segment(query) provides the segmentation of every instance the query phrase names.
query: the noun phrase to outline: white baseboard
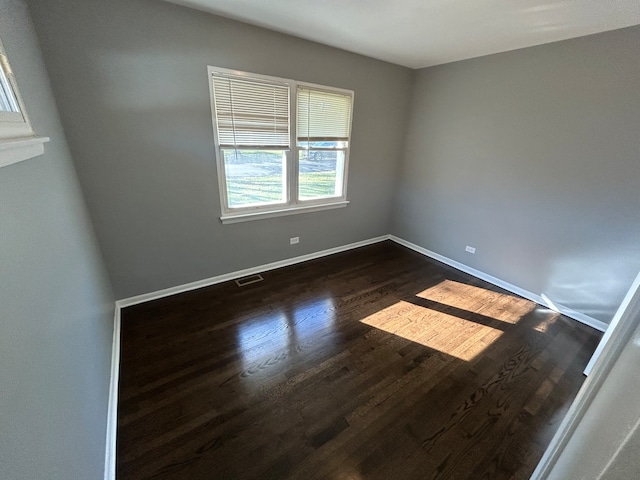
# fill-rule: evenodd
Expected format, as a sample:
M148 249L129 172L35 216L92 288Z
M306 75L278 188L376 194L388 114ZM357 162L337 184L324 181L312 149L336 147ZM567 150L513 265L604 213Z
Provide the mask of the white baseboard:
M559 313L589 326L604 333L607 328L607 324L570 308L551 301L550 300L497 278L427 249L393 235L389 235L389 239L412 250L480 279L544 306Z
M115 480L116 476L116 441L117 419L118 392L119 382L120 350L121 310L121 308L116 301L114 317L114 325L112 347L111 373L108 403L108 407L105 454L105 469L104 480Z
M116 303L122 308L201 288L225 282L231 280L272 270L304 262L310 260L381 242L389 239L388 235L373 238L296 257L233 272L212 277L182 285L119 300Z

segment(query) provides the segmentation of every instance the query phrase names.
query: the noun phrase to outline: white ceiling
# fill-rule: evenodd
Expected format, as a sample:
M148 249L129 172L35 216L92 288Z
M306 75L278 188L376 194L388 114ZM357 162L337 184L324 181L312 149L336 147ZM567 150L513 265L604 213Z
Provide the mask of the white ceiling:
M167 0L177 3L382 60L413 68L419 68L576 37L609 30L640 24L640 0L372 0Z

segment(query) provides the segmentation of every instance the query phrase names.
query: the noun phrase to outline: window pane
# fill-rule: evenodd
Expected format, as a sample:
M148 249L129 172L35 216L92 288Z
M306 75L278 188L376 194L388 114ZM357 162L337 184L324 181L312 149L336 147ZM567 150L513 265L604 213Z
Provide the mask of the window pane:
M299 155L299 200L310 200L324 198L342 196L345 152L342 150L300 150Z
M0 112L19 112L20 110L14 93L8 78L6 75L4 70L8 64L5 55L0 54Z
M225 149L222 150L225 167L228 203L229 208L235 208L282 203L286 203L286 150L273 150Z
M2 51L2 47L0 44L0 112L14 112L16 113L20 111L16 97L6 72L10 72L9 63L6 56Z

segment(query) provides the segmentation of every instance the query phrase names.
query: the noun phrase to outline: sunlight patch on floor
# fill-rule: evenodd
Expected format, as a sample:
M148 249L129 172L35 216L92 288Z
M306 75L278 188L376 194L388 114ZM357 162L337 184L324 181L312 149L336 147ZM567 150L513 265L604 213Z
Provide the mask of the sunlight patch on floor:
M461 319L455 316L426 308L404 301L399 302L375 313L361 320L361 322L373 327L401 337L463 360L468 361L474 358L497 340L504 333L498 329Z
M421 292L415 296L473 312L504 322L513 324L536 307L534 302L509 294L501 293L475 286L469 285L451 280L445 280L440 283Z
M503 333L502 329L496 321L514 324L536 307L535 303L515 296L501 293L449 280L445 280L440 283L416 294L417 299L415 303L402 300L361 320L365 324L439 351L468 362L491 346ZM477 321L473 320L477 313ZM423 305L419 299L423 299Z

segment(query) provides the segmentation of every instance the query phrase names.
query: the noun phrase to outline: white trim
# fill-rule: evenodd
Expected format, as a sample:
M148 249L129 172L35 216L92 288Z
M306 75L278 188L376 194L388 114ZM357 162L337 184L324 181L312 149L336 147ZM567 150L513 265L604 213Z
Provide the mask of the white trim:
M116 460L117 416L118 394L119 380L121 328L121 307L120 302L116 301L115 305L113 337L112 344L112 354L110 384L109 392L107 421L105 455L105 467L104 480L115 480L116 476Z
M612 335L614 331L630 310L635 297L636 302L640 301L637 297L640 297L640 274L639 272L615 314L604 335L601 339L595 351L586 367L585 366L584 375L589 375L594 366Z
M531 480L542 480L547 478L563 454L565 449L598 393L624 348L632 338L632 334L640 324L640 273L630 289L614 317L616 321L607 332L607 341L601 342L602 346L601 352L594 361L589 375L581 388L531 477Z
M250 213L234 214L228 214L220 217L223 224L237 223L289 215L314 212L319 211L346 207L349 203L349 201L339 201L335 202L316 205L301 205L270 211L258 211Z
M456 261L393 235L389 235L389 239L397 243L424 255L497 286L509 291L515 294L540 304L602 332L606 330L607 324L601 321L567 307L558 304L526 290Z
M288 205L295 205L294 200L297 200L299 195L299 155L297 147L297 94L290 91L289 104L289 131L290 135L289 140L290 147L286 154L286 160L287 176L284 187L286 191L286 201ZM296 146L295 151L293 148L294 144Z
M0 139L0 168L44 154L44 143L50 140L48 137L39 137L31 136L22 138Z
M389 239L388 235L381 236L357 242L312 253L254 267L228 273L216 276L182 285L119 300L117 304L122 308L134 305L205 287L247 276L264 272L300 263L314 259L381 242Z

